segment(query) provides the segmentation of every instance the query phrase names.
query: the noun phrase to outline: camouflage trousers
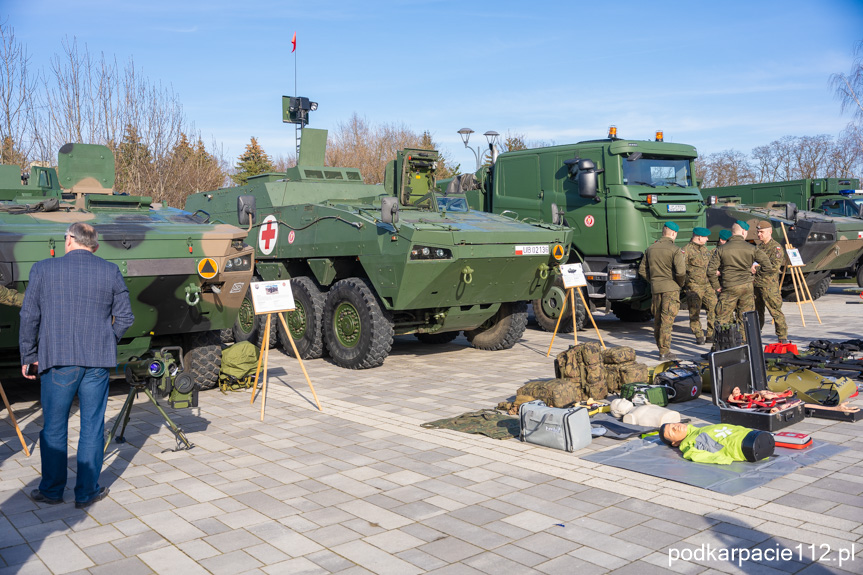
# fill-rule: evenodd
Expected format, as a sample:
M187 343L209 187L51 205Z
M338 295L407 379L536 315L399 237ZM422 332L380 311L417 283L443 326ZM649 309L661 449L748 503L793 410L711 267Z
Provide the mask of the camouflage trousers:
M679 292L677 291L652 294L652 312L654 316L654 335L657 346L661 355L665 355L670 353L670 349L672 330L675 319L679 311L680 303Z
M766 319L765 308L769 311L774 321L775 327L775 332L778 338L783 340L788 338L788 329L784 314L781 309L783 301L780 292L778 282L771 286L763 287L755 286L754 291L754 300L755 310L757 311L761 328L763 328Z
M700 313L702 306L706 309L707 315L707 322L706 337L711 338L714 333L715 315L716 311L717 299L715 292L709 284L705 286L691 286L686 293L690 322L690 328L697 339L704 336L700 322Z
M745 283L722 289L719 294L718 301L716 308L716 325L724 325L734 323L738 325L741 335L745 334L742 320L744 312L755 310L754 293L754 288L752 283Z

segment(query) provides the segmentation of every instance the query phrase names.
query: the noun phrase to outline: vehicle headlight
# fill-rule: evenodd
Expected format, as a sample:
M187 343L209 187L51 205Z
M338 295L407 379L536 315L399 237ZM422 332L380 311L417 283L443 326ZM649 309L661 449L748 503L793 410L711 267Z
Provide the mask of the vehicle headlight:
M417 245L412 248L410 256L410 260L438 260L451 259L453 255L449 249L436 247L423 246Z
M613 268L609 270L609 274L608 279L611 281L618 281L633 280L638 277L636 269L630 268Z
M233 271L246 271L251 269L252 260L251 256L248 255L244 256L239 256L227 259L224 268L226 272Z

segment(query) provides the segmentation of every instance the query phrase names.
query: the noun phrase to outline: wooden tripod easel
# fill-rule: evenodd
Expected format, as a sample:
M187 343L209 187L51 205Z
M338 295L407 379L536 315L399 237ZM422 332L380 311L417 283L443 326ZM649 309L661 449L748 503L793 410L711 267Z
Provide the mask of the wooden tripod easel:
M261 410L261 422L264 418L266 401L267 377L272 313L267 313L264 339L255 375L250 401L250 405L253 404L258 387L259 376L263 362L262 401ZM282 324L284 328L296 358L303 372L303 373L313 395L319 411L323 411L314 388L306 370L286 322L281 311L275 312Z
M566 309L567 300L570 300L573 311L573 332L576 346L578 344L577 335L577 328L575 319L577 307L576 306L575 293L576 289L584 305L587 314L596 332L603 349L607 348L606 347L583 294L580 287L575 287L567 288L567 296L564 300L546 356L550 355L551 349L562 318Z
M802 324L805 328L805 320L803 312L803 304L811 302L815 315L821 325L822 323L801 269L800 268L804 266L790 264L788 268L790 271L796 299L801 318ZM794 248L789 241L784 224L780 222L785 240L785 244L786 250ZM784 271L780 281L780 290L784 279Z
M0 395L7 411L8 411L12 424L15 429L27 458L31 455L22 433L18 424L2 385L0 382Z

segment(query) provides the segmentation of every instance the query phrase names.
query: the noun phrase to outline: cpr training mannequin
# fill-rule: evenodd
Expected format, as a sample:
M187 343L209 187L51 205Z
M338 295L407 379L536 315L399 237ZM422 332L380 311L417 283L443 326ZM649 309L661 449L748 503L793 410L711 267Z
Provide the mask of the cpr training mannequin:
M680 415L678 412L661 407L656 405L648 404L641 405L636 407L629 400L623 399L614 399L611 405L611 414L616 417L622 418L623 423L655 428L667 423L675 423L680 421Z
M663 442L674 447L679 447L685 459L700 463L729 464L736 461L758 461L773 455L775 444L773 435L768 432L753 430L745 427L719 423L699 428L692 425L681 423L671 423L660 426L659 435Z

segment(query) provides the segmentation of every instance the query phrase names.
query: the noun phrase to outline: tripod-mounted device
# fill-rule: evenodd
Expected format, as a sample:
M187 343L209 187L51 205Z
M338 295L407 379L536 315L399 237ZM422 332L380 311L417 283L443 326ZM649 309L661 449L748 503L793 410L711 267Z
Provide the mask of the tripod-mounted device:
M125 376L130 389L123 407L106 440L105 451L115 435L117 443L125 443L124 432L130 419L134 398L142 391L157 409L176 438L177 444L175 451L195 447L188 440L180 427L173 422L154 397L154 393L158 393L161 397L167 397L172 407L197 407L198 387L191 375L185 372L182 349L177 345L150 351L149 359L139 359L125 365ZM119 435L115 434L122 420L122 426Z

